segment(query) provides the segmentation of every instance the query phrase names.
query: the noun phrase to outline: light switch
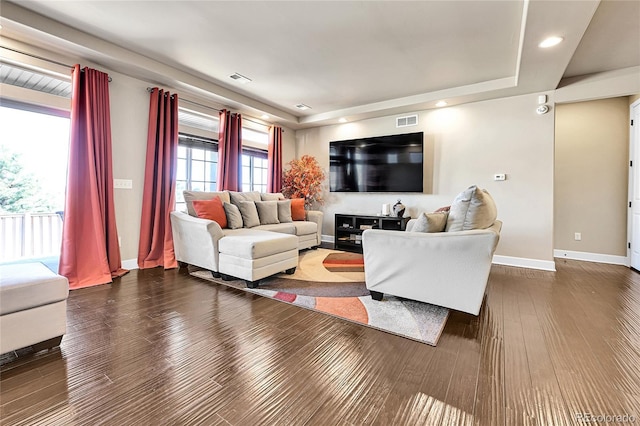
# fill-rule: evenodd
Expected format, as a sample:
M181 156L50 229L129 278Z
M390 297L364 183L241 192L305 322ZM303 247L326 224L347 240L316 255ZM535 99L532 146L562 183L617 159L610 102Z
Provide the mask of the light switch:
M130 179L114 179L114 188L117 189L132 189L132 180Z
M497 181L505 181L506 179L506 174L495 174L494 176L494 180Z

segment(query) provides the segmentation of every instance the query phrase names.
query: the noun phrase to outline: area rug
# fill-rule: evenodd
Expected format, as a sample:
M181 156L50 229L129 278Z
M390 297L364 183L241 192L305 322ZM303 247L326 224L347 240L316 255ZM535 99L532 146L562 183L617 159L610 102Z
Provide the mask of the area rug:
M385 295L382 301L373 301L365 285L362 255L325 249L303 251L300 254L298 267L294 275L279 274L262 280L258 289L249 289L243 280L225 281L219 278L214 278L209 271L202 270L192 271L192 275L203 279L327 314L370 327L435 346L444 328L449 312L446 308L406 299Z

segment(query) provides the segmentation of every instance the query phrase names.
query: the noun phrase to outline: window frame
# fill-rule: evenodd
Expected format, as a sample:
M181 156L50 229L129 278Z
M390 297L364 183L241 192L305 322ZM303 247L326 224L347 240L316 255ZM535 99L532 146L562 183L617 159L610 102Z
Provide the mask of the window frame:
M258 183L255 175L258 170L268 170L268 155L267 151L251 147L243 148L241 166L243 168L242 175L242 187L243 191L258 191L264 193L268 192L266 179L268 174L265 171L263 182ZM248 183L245 183L244 162L244 158L249 157L249 172L250 174ZM264 166L265 167L256 166L256 159L264 160ZM249 189L245 189L245 185L249 185Z

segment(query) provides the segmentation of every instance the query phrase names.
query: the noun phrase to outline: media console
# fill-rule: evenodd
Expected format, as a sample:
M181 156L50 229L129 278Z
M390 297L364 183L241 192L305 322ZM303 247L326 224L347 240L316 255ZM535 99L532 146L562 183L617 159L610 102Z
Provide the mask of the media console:
M378 229L404 231L408 221L412 218L408 217L399 218L394 216L376 216L345 214L336 214L335 219L334 238L335 236L334 249L362 253L362 232L367 229Z

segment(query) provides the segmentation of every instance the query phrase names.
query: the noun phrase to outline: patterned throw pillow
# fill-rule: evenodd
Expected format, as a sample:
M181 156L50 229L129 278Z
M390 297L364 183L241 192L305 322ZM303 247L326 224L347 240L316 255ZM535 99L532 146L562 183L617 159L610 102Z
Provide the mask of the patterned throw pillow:
M192 202L194 210L196 213L197 217L212 220L219 224L221 228L227 228L227 219L222 202L218 196L210 200L193 200Z

